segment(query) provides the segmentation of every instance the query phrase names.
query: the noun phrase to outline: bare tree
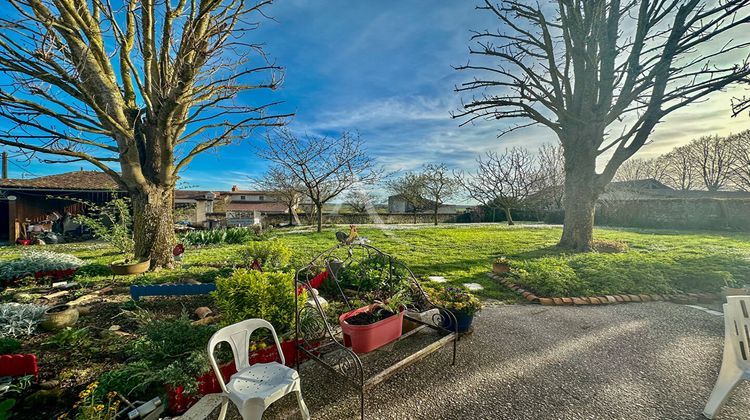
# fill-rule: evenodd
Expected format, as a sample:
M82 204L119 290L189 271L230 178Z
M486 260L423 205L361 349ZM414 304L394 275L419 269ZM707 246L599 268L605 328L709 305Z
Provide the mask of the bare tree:
M539 170L541 176L538 197L538 202L545 210L556 209L561 209L563 205L565 176L563 149L561 145L545 144L539 148L538 154Z
M734 159L732 167L732 174L733 184L738 188L744 191L750 192L750 129L742 132L728 136L728 141L732 146L734 154Z
M450 172L445 164L440 164L428 163L423 166L421 172L425 197L429 202L430 207L432 208L434 225L438 225L438 215L440 207L444 205L448 199L453 198L459 191L461 186L456 177Z
M305 190L305 186L284 167L276 165L270 168L262 178L256 181L259 188L269 192L272 197L286 205L289 216L289 225L299 224L299 219L296 210L300 203Z
M371 192L359 189L348 192L345 198L345 204L348 205L352 212L356 214L364 214L370 211L374 211L374 207L373 196Z
M154 267L171 265L173 240L173 191L181 170L200 154L249 135L255 127L282 124L277 115L269 115L270 102L241 106L232 101L239 92L252 89L275 89L278 85L278 67L267 60L260 44L249 39L270 0L254 2L215 0L178 1L126 0L114 2L99 0L8 0L0 25L0 73L8 80L0 90L0 119L5 127L0 132L0 144L18 148L32 155L41 154L45 163L86 162L108 174L131 195L134 213L135 256L140 259L150 258Z
M425 198L425 184L424 179L421 173L411 172L407 172L397 178L391 179L386 183L386 187L393 195L391 199L399 199L404 201L405 205L405 211L413 214L414 219L414 223L417 223L417 214L424 211L429 207L429 203Z
M564 148L566 178L565 189L565 220L560 245L579 250L592 250L595 202L621 165L644 145L658 122L674 111L706 98L709 94L748 77L750 70L747 60L738 62L732 56L749 46L743 34L750 21L750 0L729 0L708 3L702 0L622 1L617 0L561 1L552 4L519 0L507 0L498 5L492 0L485 0L479 8L493 14L500 22L503 30L478 32L471 38L478 43L469 52L480 60L457 67L480 76L457 87L457 91L478 91L482 95L473 97L455 117L464 118L464 124L480 119L494 120L520 120L519 124L502 132L537 124L544 125L556 133ZM597 171L598 158L601 171Z
M675 148L661 157L665 166L665 184L676 190L686 191L694 189L696 185L698 176L692 157L692 155L689 144Z
M717 191L727 186L731 180L736 159L734 148L727 138L715 135L713 136L703 136L694 140L688 145L690 153L691 160L700 178L703 182L704 187L709 191Z
M487 207L493 208L498 207L504 211L509 225L514 225L511 210L524 207L531 196L538 192L542 184L543 176L534 157L525 149L519 148L511 148L501 155L489 151L483 159L480 155L476 160L478 166L474 173L460 176L460 182L470 197Z
M665 179L667 169L665 161L659 158L641 159L643 158L631 158L624 162L618 169L614 178L615 181L631 181L651 179L661 182Z
M304 186L305 195L312 201L316 211L318 232L322 231L323 205L354 185L365 185L374 183L378 180L382 172L363 148L363 142L357 134L346 132L337 137L329 137L308 135L298 136L288 129L279 129L266 137L266 147L258 152L260 156L282 167L297 181Z

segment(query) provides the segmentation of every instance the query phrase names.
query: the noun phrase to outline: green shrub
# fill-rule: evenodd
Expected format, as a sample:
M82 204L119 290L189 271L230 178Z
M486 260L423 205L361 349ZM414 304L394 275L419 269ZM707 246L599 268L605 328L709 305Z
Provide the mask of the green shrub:
M91 344L91 336L88 328L75 329L71 327L68 327L60 331L43 343L44 345L60 349L69 350L85 347Z
M0 355L11 354L17 354L21 347L21 342L15 339L6 337L2 337L0 340Z
M118 197L113 193L113 198L109 201L101 205L96 203L78 199L70 199L85 205L95 216L93 217L81 214L75 216L76 221L91 230L94 236L104 241L117 250L127 258L131 258L133 255L135 242L133 238L130 199L126 197Z
M408 273L396 259L389 261L388 256L378 255L353 262L341 269L338 275L338 279L342 288L353 289L363 293L377 291L381 294L375 298L385 299L401 290L405 287L409 277ZM338 289L327 280L324 291L338 294Z
M253 228L238 227L238 228L219 229L207 230L199 230L188 232L182 236L182 242L188 245L197 245L228 244L240 244L261 238Z
M119 368L103 373L99 379L99 387L96 389L97 399L103 399L106 394L113 391L124 396L140 396L145 395L147 390L154 384L159 382L158 373L153 371L149 363L143 360L139 360L125 365Z
M566 296L585 295L591 293L584 286L574 271L564 259L547 257L539 259L519 262L513 265L513 273L518 277L519 283L529 288L542 296Z
M261 272L253 270L240 269L234 271L230 277L216 279L216 290L213 295L222 314L222 319L225 324L230 324L252 318L261 318L270 322L280 336L291 332L294 328L295 313L306 303L306 294L299 295L298 308L294 307L295 293L293 273L271 272Z
M184 313L180 318L152 320L141 327L140 332L144 335L131 344L129 352L136 361L107 373L100 378L100 391L102 395L112 391L136 397L143 396L147 390L158 390L162 385L183 386L187 394L194 393L198 386L196 378L210 370L205 349L209 339L217 330L216 326L194 325Z
M289 247L279 241L262 241L252 242L245 246L239 251L239 255L244 264L249 267L255 259L260 263L262 268L267 271L272 270L280 270L287 266L291 257L291 251Z

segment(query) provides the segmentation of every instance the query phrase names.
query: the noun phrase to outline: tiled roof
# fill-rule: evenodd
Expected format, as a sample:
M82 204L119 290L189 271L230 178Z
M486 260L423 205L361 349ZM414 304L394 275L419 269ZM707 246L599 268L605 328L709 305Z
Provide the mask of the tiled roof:
M175 190L175 199L184 199L205 200L208 193L212 193L216 196L213 198L219 198L224 192L213 191L193 190Z
M13 189L34 189L57 190L89 190L112 191L121 190L118 184L106 173L97 171L78 171L26 179L0 179L0 188Z
M226 211L259 211L265 213L286 213L288 209L286 205L282 203L276 202L247 203L244 202L230 202L227 206Z

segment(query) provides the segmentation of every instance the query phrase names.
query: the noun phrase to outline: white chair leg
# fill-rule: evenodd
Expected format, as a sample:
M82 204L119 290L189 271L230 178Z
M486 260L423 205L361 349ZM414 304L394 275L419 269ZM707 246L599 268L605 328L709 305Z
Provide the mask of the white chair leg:
M298 403L302 417L305 420L309 420L311 417L308 409L303 399L302 394L300 390L296 390L295 393L297 397Z
M226 416L227 411L229 402L229 398L225 397L223 398L222 399L222 403L220 411L218 418L218 420L224 420Z
M261 405L260 406L255 404L246 405L240 412L241 416L242 416L243 420L262 420L262 417L265 410L265 407Z
M742 379L742 371L734 367L725 367L723 366L707 403L702 414L709 419L713 419L732 392Z

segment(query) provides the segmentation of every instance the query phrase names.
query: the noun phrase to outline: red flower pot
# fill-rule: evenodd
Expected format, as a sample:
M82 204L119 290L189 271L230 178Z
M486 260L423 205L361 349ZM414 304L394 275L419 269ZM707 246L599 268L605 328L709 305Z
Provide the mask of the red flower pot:
M32 354L15 354L11 355L0 355L0 376L10 376L14 377L18 376L31 375L37 376L39 371L36 356Z
M343 314L339 317L340 325L344 334L344 343L347 347L351 347L354 352L359 353L367 353L398 339L402 334L402 329L404 312L400 311L399 313L369 325L352 325L346 322L346 319L364 312L370 312L376 309L377 305L372 304Z

